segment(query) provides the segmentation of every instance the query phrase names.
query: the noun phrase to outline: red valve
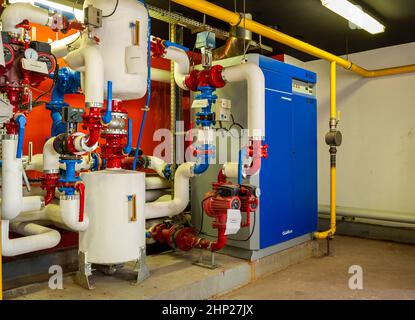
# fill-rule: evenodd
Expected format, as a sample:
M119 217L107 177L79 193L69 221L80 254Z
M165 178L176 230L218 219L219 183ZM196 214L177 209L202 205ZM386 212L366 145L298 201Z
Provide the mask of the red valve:
M84 220L84 215L85 197L85 185L82 183L78 183L75 185L75 189L79 194L80 199L79 210L79 222L83 222Z
M153 58L158 58L163 56L165 52L165 47L163 43L163 40L159 38L153 37L152 41L151 42L151 54Z
M194 91L198 91L198 87L204 87L223 88L226 83L222 76L223 68L221 65L217 65L200 71L198 70L194 70L187 76L185 80L185 84L189 90Z

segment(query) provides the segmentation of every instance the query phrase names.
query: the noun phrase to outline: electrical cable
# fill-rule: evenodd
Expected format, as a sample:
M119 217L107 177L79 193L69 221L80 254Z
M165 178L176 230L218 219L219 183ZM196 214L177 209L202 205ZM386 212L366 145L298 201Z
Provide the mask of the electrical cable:
M56 84L59 79L59 68L58 61L55 55L52 54L53 57L55 61L55 69L53 77L53 81L52 84L49 89L38 96L32 103L35 105L39 102L40 98L41 98L51 93L54 88Z
M143 134L148 110L149 112L149 107L151 99L151 35L152 23L151 18L146 2L137 0L144 5L148 13L148 49L147 47L148 53L148 67L147 90L147 96L146 105L144 111L143 117L141 122L139 135L137 141L132 170L135 171L137 167L137 162L138 158Z
M119 0L116 0L116 4L115 7L111 13L107 15L104 15L101 17L106 18L110 17L114 15L118 8L119 2Z

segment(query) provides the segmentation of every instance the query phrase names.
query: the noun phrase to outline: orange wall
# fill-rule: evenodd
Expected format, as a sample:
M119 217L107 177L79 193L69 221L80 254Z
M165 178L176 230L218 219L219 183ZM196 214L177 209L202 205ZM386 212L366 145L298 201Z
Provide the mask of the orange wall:
M152 82L152 93L150 106L151 110L148 115L145 129L143 137L142 148L146 154L152 154L154 148L158 142L152 142L153 131L158 128L170 128L170 86L167 84ZM27 152L27 142L32 141L34 145L34 153L41 153L45 141L50 135L52 121L48 112L43 105L36 108L29 114L28 119L27 131L25 138L25 152ZM133 121L133 142L136 142L143 112L141 110L145 105L146 98L138 100L126 101L123 104ZM56 40L65 37L63 34L52 32L49 28L41 26L36 26L37 30L37 40L46 42L50 39ZM77 107L84 107L84 99L83 95L67 95L65 101L71 105ZM169 70L170 66L170 62L162 59L157 59L152 62L153 67ZM42 91L47 91L51 85L51 80L47 80L38 88ZM49 101L51 95L47 95L41 99ZM60 66L64 66L63 60L59 61ZM36 91L34 96L37 96Z

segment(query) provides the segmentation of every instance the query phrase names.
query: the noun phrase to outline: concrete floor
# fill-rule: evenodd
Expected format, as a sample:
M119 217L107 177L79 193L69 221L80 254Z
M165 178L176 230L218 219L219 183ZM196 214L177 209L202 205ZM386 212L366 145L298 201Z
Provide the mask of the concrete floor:
M218 298L221 299L302 299L415 299L415 246L379 241L337 236L335 240L331 242L332 255L328 257L311 258L277 273L262 278L244 287ZM348 286L349 279L352 275L348 273L351 265L360 265L363 269L363 290L350 290ZM320 247L325 248L324 242Z

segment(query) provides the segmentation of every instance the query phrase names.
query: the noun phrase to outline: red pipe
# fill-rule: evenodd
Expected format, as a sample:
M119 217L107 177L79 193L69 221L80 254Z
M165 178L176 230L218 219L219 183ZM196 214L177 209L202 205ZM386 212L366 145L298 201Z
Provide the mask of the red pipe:
M85 198L85 185L82 183L78 183L75 185L75 189L79 194L80 198L79 211L79 222L83 222L84 220L84 216Z

